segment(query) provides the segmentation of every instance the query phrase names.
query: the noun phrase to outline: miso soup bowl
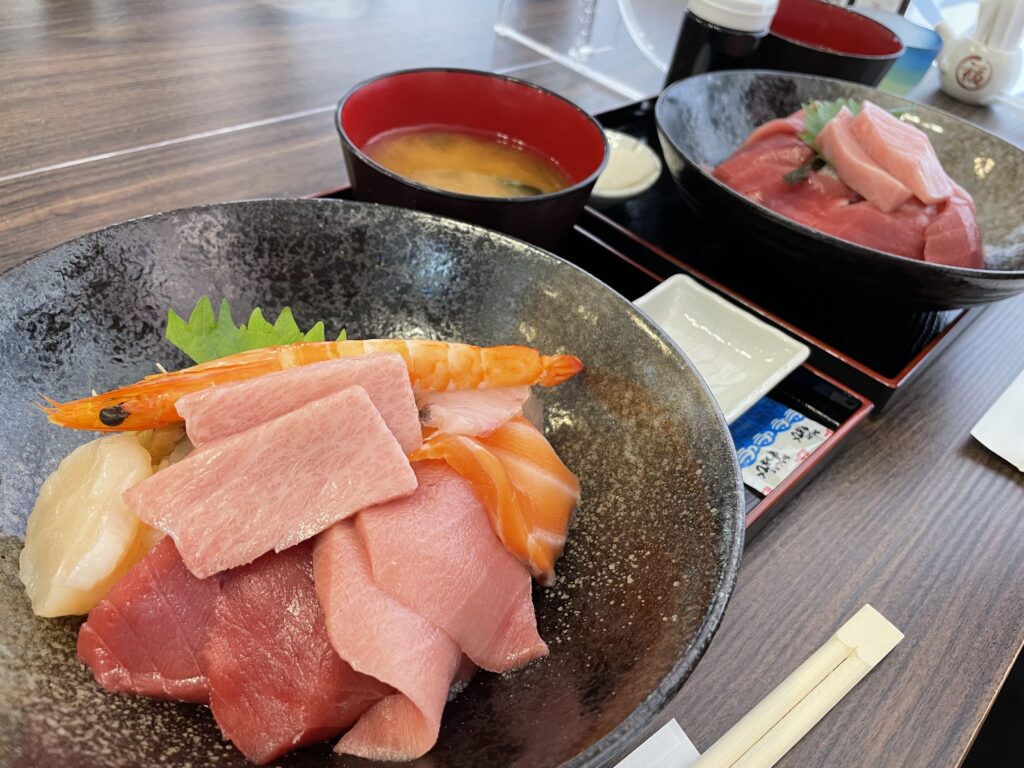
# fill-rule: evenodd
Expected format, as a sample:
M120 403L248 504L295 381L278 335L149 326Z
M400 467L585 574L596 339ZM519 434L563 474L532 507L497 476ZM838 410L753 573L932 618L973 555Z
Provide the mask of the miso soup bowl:
M544 88L507 76L472 70L433 68L400 71L379 76L356 85L341 100L334 115L354 196L358 199L439 214L497 230L544 247L555 247L571 230L607 160L608 145L600 125L580 107ZM526 145L560 166L570 179L569 186L551 193L521 197L487 197L446 191L411 180L380 165L366 154L365 147L375 138L392 131L419 127L442 127L489 133L513 145Z

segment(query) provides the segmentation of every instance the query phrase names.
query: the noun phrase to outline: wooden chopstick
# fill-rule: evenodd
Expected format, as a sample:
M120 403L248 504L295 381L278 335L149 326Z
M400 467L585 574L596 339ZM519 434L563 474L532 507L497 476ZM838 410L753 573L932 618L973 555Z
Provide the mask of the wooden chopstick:
M865 605L810 657L702 755L690 768L770 768L822 719L849 691L903 639L903 634L870 605Z

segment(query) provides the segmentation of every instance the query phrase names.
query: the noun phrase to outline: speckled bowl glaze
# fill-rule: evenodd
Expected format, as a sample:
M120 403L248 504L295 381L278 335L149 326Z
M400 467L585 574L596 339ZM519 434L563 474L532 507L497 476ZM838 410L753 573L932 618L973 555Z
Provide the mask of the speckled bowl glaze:
M1021 192L1024 188L1024 152L977 127L938 110L864 86L834 79L755 70L706 73L674 84L665 90L655 105L659 136L670 172L693 203L733 230L742 232L763 249L763 257L778 271L815 284L822 290L862 290L866 295L926 309L944 309L996 301L1024 291L1024 230ZM985 269L971 269L934 264L891 255L827 235L793 221L737 193L710 175L710 170L730 156L755 127L771 119L789 115L812 99L830 100L842 97L871 100L884 107L905 107L905 118L926 131L946 171L973 196L985 248Z
M115 226L67 243L0 276L0 410L3 465L0 487L0 764L23 766L243 766L245 761L220 735L207 708L104 693L74 656L78 620L34 618L16 572L27 517L40 482L72 448L96 435L53 428L31 404L43 393L63 399L133 381L152 371L156 360L172 369L187 361L161 337L166 310L187 311L199 295L226 296L239 311L258 305L274 313L289 304L302 324L319 320L354 337L431 337L483 344L526 343L551 352L572 351L587 363L585 374L560 387L541 391L548 435L564 460L582 478L583 496L555 588L535 590L539 626L552 651L550 657L504 677L481 673L448 707L437 748L411 765L421 768L600 766L613 764L688 677L721 619L739 564L743 535L739 477L729 433L705 385L682 354L651 322L606 286L565 262L522 242L465 224L400 209L335 201L279 200L218 205L163 214ZM374 764L335 756L326 743L274 761L281 766L369 766Z

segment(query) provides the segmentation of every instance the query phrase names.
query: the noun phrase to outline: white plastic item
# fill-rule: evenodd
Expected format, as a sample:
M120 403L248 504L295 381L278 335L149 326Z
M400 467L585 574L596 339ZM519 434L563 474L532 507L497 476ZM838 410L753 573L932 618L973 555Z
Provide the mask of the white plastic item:
M941 89L948 95L965 103L986 105L995 101L1008 92L1020 75L1023 59L1020 44L1024 31L1024 4L1018 0L983 0L980 6L978 24L971 36L956 37L947 22L940 22L935 28L943 40L943 48L938 59Z
M732 423L791 372L802 364L810 354L808 347L685 275L678 274L669 278L635 302L684 352L706 382L728 422Z
M688 12L714 25L739 32L760 32L768 29L778 8L779 0L689 0Z

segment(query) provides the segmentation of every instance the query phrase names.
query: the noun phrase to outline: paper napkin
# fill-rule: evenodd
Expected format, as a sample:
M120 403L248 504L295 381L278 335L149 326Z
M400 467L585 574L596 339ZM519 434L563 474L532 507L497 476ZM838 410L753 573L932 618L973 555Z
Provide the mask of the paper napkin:
M673 719L651 736L623 760L619 762L616 768L687 768L699 758L699 753L677 722Z
M990 408L972 430L971 434L986 447L1009 462L1024 473L1024 371L1021 371L1011 385Z

